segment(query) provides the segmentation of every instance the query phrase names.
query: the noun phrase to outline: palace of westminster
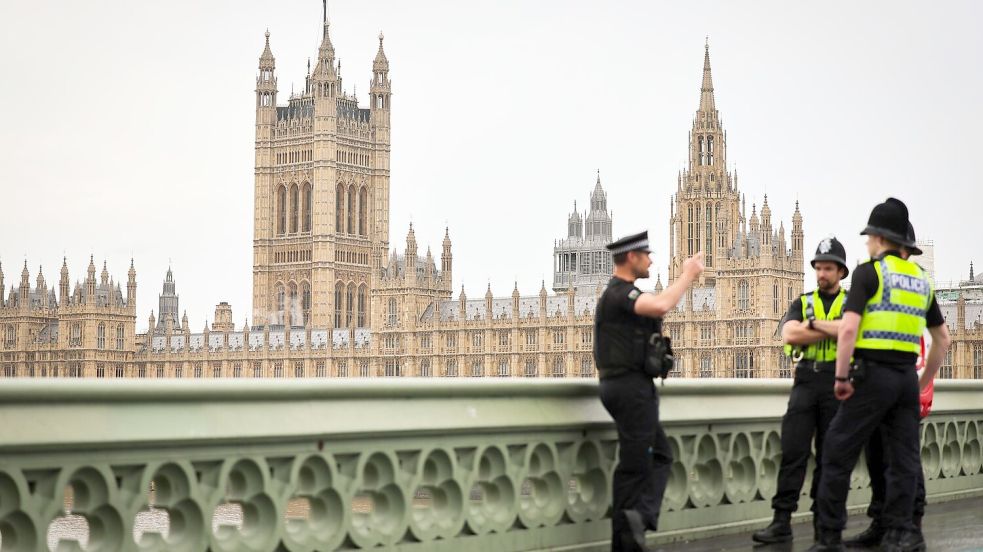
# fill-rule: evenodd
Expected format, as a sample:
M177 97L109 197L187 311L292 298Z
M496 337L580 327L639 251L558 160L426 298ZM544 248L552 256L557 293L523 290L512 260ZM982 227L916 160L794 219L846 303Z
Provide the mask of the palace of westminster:
M48 287L40 268L32 285L26 261L18 283L0 303L0 377L200 378L229 377L593 377L592 312L613 267L604 245L612 240L612 220L599 174L589 200L589 211L569 213L566 236L554 243L552 294L543 285L536 295L493 296L491 284L483 297L454 296L452 243L448 232L443 236L439 261L428 247L423 255L410 225L402 254L390 249L390 69L380 36L366 108L344 90L326 18L316 64L309 72L304 90L279 105L275 64L268 36L259 60L256 95L252 326L235 327L230 304L218 303L212 324L194 332L181 315L173 273L167 271L155 316L151 311L146 332L137 334L136 271L131 261L125 290L90 258L85 279L72 285L67 264L63 262L57 287ZM790 301L803 291L805 261L811 252L797 203L787 238L784 223L774 224L767 198L748 215L735 173L727 171L727 140L715 105L708 47L704 59L699 103L690 132L688 167L679 173L668 227L670 259L667 278L674 280L686 256L705 251L706 272L666 320L683 377L788 377L790 369L776 329ZM956 343L943 368L942 377L983 377L983 279L971 278L938 294ZM7 289L0 269L0 291Z

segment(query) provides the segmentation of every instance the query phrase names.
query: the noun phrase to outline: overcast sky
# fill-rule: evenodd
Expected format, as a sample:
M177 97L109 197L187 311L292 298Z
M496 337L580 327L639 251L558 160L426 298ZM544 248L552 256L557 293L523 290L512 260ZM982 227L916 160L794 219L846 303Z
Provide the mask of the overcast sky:
M563 236L574 199L584 208L599 168L614 216L615 235L650 229L658 272L667 273L669 199L687 154L687 135L698 104L705 36L709 35L716 100L728 137L728 161L750 203L768 195L774 218L789 227L794 201L800 199L809 252L821 238L833 232L845 242L851 262L864 256L861 230L872 206L892 194L907 202L920 237L934 239L939 280L966 278L970 260L983 260L979 236L983 107L983 4L976 2L649 2L332 0L331 31L347 90L365 101L378 34L383 29L393 82L391 244L402 251L411 219L421 247L439 251L445 223L454 242L454 287L481 296L490 280L496 295L508 295L517 279L521 293L532 294L551 279L552 241ZM282 103L294 85L302 89L307 59L317 54L322 4L315 0L280 1L64 2L1 2L0 132L0 257L8 286L17 283L26 257L33 282L42 263L49 286L56 283L62 255L67 256L73 280L83 278L90 252L123 281L132 255L138 272L138 328L144 328L170 261L193 329L200 329L218 301L231 301L237 326L251 313L255 77L265 29L270 30Z

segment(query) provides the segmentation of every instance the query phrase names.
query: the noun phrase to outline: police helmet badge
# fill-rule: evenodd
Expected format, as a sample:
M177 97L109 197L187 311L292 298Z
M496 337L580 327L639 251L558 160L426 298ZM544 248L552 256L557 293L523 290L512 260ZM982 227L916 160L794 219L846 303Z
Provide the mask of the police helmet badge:
M819 248L819 254L827 254L831 251L832 245L832 239L828 237L820 241Z

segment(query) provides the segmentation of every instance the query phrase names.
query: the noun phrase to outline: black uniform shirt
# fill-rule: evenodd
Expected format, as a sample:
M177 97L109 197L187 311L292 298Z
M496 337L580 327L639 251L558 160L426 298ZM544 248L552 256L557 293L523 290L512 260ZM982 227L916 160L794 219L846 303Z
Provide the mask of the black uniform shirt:
M854 312L862 316L869 301L877 292L879 284L875 268L873 264L869 262L860 265L853 272L850 291L843 312ZM884 350L862 349L858 348L854 354L855 358L862 358L877 362L900 364L913 364L917 359L918 354L891 350ZM934 294L926 316L927 327L931 328L941 326L945 321ZM886 253L901 257L896 250Z
M645 340L653 333L661 332L662 320L638 315L634 310L635 302L643 292L633 284L617 277L612 277L598 301L595 314L594 335L594 357L599 370L603 372L607 367L628 368L630 364L634 369L641 370L644 362L644 349L638 350L636 341L640 337ZM600 331L601 326L605 327L605 331Z

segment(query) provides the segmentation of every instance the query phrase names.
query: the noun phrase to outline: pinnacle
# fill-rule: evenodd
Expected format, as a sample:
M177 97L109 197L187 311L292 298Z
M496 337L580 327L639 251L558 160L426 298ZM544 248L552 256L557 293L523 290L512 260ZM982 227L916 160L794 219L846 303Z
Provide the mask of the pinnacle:
M702 83L701 90L700 111L711 113L715 112L715 105L713 93L713 88L708 39L705 47L705 51Z
M260 61L273 60L274 56L273 56L270 45L270 32L268 28L264 33L265 41L264 48L261 54Z

